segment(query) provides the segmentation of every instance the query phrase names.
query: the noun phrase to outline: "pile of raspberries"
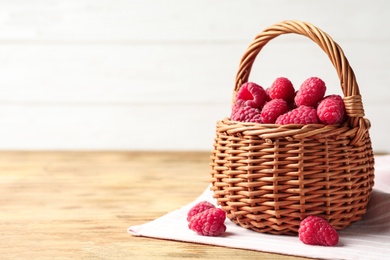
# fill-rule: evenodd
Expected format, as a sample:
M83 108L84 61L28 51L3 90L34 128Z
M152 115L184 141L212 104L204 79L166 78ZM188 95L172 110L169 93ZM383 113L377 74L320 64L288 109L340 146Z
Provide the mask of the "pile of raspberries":
M296 92L290 80L284 77L279 77L274 81L270 87L266 90L258 84L251 82L247 82L243 84L237 93L235 102L233 105L230 119L234 121L259 123L264 124L277 124L281 125L290 124L342 124L346 119L346 115L344 103L341 96L334 94L325 96L326 88L324 81L317 77L311 77L305 80Z

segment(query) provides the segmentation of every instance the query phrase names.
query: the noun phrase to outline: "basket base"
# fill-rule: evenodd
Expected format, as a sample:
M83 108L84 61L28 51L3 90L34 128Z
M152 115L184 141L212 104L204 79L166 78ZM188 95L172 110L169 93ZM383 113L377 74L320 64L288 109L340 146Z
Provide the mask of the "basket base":
M304 219L306 215L304 215L300 218L289 218L285 217L282 219L271 218L261 221L257 221L243 217L236 217L231 212L230 214L228 210L224 209L225 212L227 212L227 216L231 221L237 225L242 227L248 229L261 233L265 233L277 235L297 235L300 223ZM323 215L318 215L328 221L336 230L342 230L348 227L353 223L359 221L365 213L367 211L362 209L358 214L349 219L342 221L341 222L339 218L337 221L333 221L325 216Z

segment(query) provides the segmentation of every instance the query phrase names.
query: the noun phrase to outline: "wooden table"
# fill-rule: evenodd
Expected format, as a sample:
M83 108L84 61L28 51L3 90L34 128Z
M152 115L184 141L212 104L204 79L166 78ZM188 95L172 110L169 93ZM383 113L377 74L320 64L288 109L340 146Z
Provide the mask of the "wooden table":
M193 258L208 259L304 259L295 257L258 252L140 237L134 237L127 233L127 227L150 221L191 202L207 187L209 178L209 154L200 152L0 152L0 259L164 259L189 259Z

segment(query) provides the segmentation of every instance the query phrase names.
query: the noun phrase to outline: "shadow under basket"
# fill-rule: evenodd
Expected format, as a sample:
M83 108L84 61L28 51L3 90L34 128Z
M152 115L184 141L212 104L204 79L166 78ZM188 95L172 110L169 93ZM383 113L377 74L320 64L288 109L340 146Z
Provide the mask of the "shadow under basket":
M359 220L365 213L374 183L374 157L369 134L370 122L364 116L362 101L353 71L339 46L324 32L308 23L297 21L284 21L266 29L256 37L243 56L237 75L233 98L243 83L247 82L253 62L264 45L280 34L294 33L306 36L318 44L328 55L338 74L344 95L344 102L348 118L343 124L333 125L316 124L300 125L296 124L286 125L247 123L233 121L227 118L217 122L215 143L211 156L211 188L218 203L227 214L228 218L240 226L264 233L293 235L298 232L300 222L307 216L316 215L326 219L335 229L340 230Z

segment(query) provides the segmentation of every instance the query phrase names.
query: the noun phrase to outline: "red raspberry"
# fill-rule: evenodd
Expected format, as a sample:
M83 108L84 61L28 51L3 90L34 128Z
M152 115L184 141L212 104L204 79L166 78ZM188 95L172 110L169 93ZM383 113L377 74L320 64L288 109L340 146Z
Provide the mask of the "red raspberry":
M199 213L211 208L215 208L215 206L211 203L207 201L203 201L196 204L196 205L191 208L187 215L187 221L190 221L193 216Z
M295 102L297 106L299 106L303 105L315 107L318 103L320 101L321 101L324 96L326 91L326 87L324 82L319 78L315 77L311 77L309 78L303 82L295 97Z
M298 231L299 235L299 239L304 243L310 245L333 246L337 245L339 240L339 236L336 230L325 220L317 216L307 216L302 222L301 220L300 226Z
M293 85L289 79L282 77L278 77L273 83L266 91L270 98L273 99L283 99L288 102L294 101L293 100L295 96L295 90L293 86Z
M278 117L275 123L275 124L279 124L283 125L288 124L315 124L319 122L317 116L316 109L312 107L306 106L299 106L299 107L292 110Z
M264 105L268 98L268 97L264 89L260 86L255 83L251 82L245 82L238 91L236 97L236 101L235 103L239 106L243 106L241 107L248 106L254 108L259 108L259 109Z
M226 213L222 209L218 208L211 208L197 214L191 218L191 220L188 225L190 229L196 232L197 234L205 236L218 236L226 231L226 227L224 223L226 217Z
M346 113L344 103L342 97L338 95L331 95L326 97L319 103L319 104L317 108L317 114L320 121L325 124L338 124L343 122Z
M242 107L235 105L234 105L232 109L231 120L243 122L249 122L262 123L261 118L261 112L259 109L247 106L243 107Z
M282 99L273 99L265 104L261 112L261 121L264 123L269 123L274 124L277 118L288 111L288 106L286 101Z

